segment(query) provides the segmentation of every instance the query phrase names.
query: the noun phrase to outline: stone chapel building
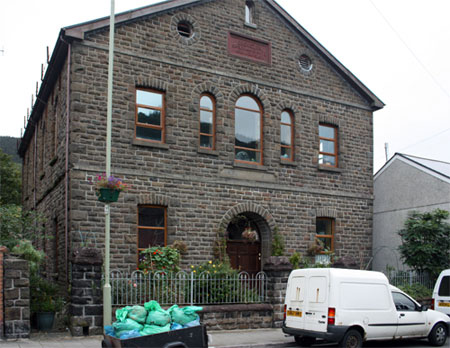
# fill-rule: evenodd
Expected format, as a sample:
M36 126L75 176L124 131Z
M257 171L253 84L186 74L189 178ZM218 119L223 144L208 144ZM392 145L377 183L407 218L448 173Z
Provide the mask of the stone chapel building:
M212 259L215 243L224 237L233 266L251 272L260 271L271 252L274 230L283 235L288 256L297 251L304 254L316 238L338 257L351 257L365 264L371 256L373 201L373 112L383 107L383 103L282 8L273 0L170 0L116 15L112 135L112 174L133 186L111 206L111 268L134 270L139 262L139 251L151 245L168 245L179 239L187 245L187 253L183 257L183 267ZM41 245L49 256L47 272L60 282L68 278L71 251L82 244L104 249L104 204L98 201L89 179L105 171L109 18L102 18L61 29L19 147L19 153L23 159L23 203L25 209L42 212L46 217ZM248 227L257 232L256 242L250 243L241 234Z

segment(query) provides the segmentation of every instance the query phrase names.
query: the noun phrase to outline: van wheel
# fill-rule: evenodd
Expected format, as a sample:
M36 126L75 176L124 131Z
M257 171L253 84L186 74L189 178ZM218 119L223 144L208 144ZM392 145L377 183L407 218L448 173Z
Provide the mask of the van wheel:
M429 342L433 345L436 346L443 346L446 341L448 333L447 332L445 325L442 323L437 323L433 328L428 337Z
M362 347L362 337L359 331L357 330L352 329L347 331L342 340L340 343L340 346L346 348L358 348Z
M313 337L309 337L295 336L295 340L297 344L304 347L308 347L315 343L316 339Z

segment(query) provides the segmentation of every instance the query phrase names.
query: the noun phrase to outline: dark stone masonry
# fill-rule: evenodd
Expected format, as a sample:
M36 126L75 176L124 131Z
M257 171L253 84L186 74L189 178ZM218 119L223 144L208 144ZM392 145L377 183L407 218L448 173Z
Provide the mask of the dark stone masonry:
M172 0L116 17L112 127L111 173L132 186L111 207L111 268L135 270L138 262L138 249L152 243L171 245L176 240L186 243L187 251L182 260L183 268L213 259L215 243L225 238L233 265L253 273L262 270L272 253L272 239L276 230L283 237L286 257L298 252L304 254L316 238L323 238L336 257L349 257L365 264L369 261L372 239L373 112L383 107L383 103L272 0L252 1L250 17L246 18L245 0L195 1ZM62 29L19 148L23 161L23 202L26 210L35 209L46 216L45 234L54 238L42 238L41 247L50 255L45 271L62 284L69 282L70 256L80 246L104 249L105 205L99 201L89 180L105 171L107 85L109 22L103 19ZM257 240L252 245L230 231L242 217L257 233ZM100 265L73 265L74 283L79 270L100 274ZM72 310L78 313L87 293L78 296L74 285ZM271 310L262 308L247 312L260 317L263 327ZM284 272L270 274L277 277L272 291L280 291L286 276ZM327 231L319 231L317 227L322 218L330 225ZM274 324L279 326L280 304L274 308ZM244 98L251 100L254 106L238 109ZM91 307L90 321L97 321L97 310ZM208 96L212 106L205 108L203 96Z

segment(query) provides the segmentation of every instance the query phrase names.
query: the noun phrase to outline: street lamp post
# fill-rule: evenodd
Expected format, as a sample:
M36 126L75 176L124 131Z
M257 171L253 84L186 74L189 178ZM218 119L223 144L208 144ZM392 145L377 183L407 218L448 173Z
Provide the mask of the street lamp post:
M111 174L111 134L112 112L112 96L113 78L114 44L114 0L111 0L110 28L109 45L108 83L107 106L107 127L106 150L106 176L108 179ZM105 274L105 282L103 290L103 322L104 326L111 325L111 314L112 316L111 299L110 272L110 205L108 202L105 206L105 258L104 262Z

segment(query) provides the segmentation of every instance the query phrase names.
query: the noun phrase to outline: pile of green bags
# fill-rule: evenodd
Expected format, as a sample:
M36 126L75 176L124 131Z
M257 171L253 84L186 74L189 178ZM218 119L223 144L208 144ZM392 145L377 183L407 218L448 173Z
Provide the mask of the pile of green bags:
M162 309L157 301L152 300L144 304L144 306L129 306L116 310L116 320L111 327L105 327L105 333L122 339L126 339L140 336L149 335L192 326L200 325L200 321L197 312L202 310L202 307L194 306L188 306L181 309L178 305L174 305L167 310Z

